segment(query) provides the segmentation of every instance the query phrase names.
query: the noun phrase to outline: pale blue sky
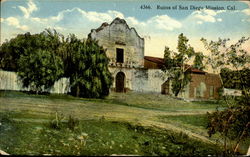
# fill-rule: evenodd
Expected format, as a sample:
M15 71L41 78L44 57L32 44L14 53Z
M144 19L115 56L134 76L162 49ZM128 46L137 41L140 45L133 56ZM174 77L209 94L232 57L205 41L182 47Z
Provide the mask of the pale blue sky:
M145 55L162 57L165 44L175 51L177 44L177 38L180 33L184 33L190 40L190 44L198 51L203 51L204 49L199 40L202 37L212 40L217 40L218 37L225 38L229 38L234 41L243 36L250 37L250 3L246 1L185 1L168 1L164 0L152 1L138 1L108 0L104 2L95 0L90 1L76 0L69 1L63 0L20 0L16 1L10 0L5 0L1 2L1 43L14 37L18 34L27 32L36 33L40 33L46 28L53 28L65 35L72 33L76 34L80 38L86 38L91 29L99 27L104 22L110 23L115 17L119 17L125 19L130 27L134 27L140 35L145 38ZM178 6L189 7L192 5L198 7L204 7L207 5L224 7L226 10L180 10ZM177 5L177 10L156 10L157 5L172 7ZM139 8L143 4L152 6L150 10ZM227 6L235 6L235 10L228 10ZM249 49L248 45L245 47Z

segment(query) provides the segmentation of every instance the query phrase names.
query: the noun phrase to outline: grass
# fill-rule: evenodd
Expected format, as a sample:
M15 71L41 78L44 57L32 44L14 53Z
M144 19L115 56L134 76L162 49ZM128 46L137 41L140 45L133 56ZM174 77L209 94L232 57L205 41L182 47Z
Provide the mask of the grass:
M198 155L216 154L217 150L206 141L215 140L208 137L206 132L204 115L208 112L214 112L218 105L221 110L225 105L214 101L200 102L188 102L163 95L149 93L145 94L129 92L125 94L117 93L112 93L104 99L95 99L77 98L67 95L60 95L56 94L46 95L38 95L19 92L7 91L0 91L0 115L8 114L10 121L0 127L0 148L11 154L22 155L39 155L43 154L62 155L102 155L120 154L155 155L180 155L184 152L188 155L195 153ZM79 125L77 129L73 131L66 126L59 130L48 127L51 117L55 117L55 112L61 113L66 117L61 121L65 125L70 114L79 119ZM186 136L187 131L194 133L196 138ZM87 138L81 136L88 134ZM83 148L83 145L85 140L86 143ZM84 138L82 142L79 139Z
M117 93L113 93L107 98L109 99L118 101L123 103L129 106L139 107L149 109L153 109L169 111L185 110L196 109L209 109L213 108L214 109L218 104L213 102L213 101L210 102L208 101L204 103L190 102L188 102L174 98L169 96L158 94L151 94L153 93L143 94L134 92L130 92L130 93L123 94Z
M166 123L175 124L175 126L178 126L182 128L196 133L200 135L202 135L208 137L207 130L208 119L206 114L200 114L195 115L188 115L170 116L160 116L158 117L160 121ZM240 143L240 147L239 151L244 154L246 153L249 147L250 141L250 139L248 138ZM210 139L216 141L219 139L220 139L222 143L222 139L219 133L217 133L210 137ZM228 143L234 144L233 143L237 141L234 141L233 140Z
M42 155L46 154L53 155L110 155L114 154L141 155L168 155L172 156L185 155L189 156L194 155L200 156L220 153L220 150L216 146L191 139L184 134L177 134L173 132L139 126L137 125L132 125L126 122L117 122L105 120L104 118L97 120L85 120L81 121L74 130L68 128L65 121L60 129L51 128L49 123L19 122L13 121L11 118L16 116L10 114L10 116L5 115L1 116L0 137L2 137L0 143L0 148L14 155Z
M177 122L187 124L189 124L193 126L200 127L205 129L207 126L208 121L207 116L208 115L202 114L200 115L188 115L172 116L168 116L160 117L160 120L161 118L164 122L164 120L168 120Z
M101 99L81 98L77 98L69 95L59 94L42 95L28 94L20 92L6 91L0 91L0 97L11 98L27 98L46 99L44 98L51 100L62 100L70 102L71 101L78 101L85 102L83 101L92 102L106 103L127 106L140 108L144 109L164 111L178 112L179 111L202 110L214 110L219 105L219 109L225 107L225 104L220 104L215 101L193 102L188 102L164 95L148 93L149 94L143 94L135 92L121 93L113 93L113 92L105 99Z

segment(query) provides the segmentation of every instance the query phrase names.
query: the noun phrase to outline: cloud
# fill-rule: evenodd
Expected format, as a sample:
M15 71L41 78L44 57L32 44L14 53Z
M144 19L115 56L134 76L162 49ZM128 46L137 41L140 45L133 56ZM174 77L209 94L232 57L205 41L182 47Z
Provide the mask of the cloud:
M150 30L153 26L161 30L169 31L173 31L175 29L181 28L182 26L181 22L178 21L172 18L167 15L155 16L145 21L140 21L134 17L126 17L120 12L112 10L108 10L107 12L98 12L90 11L88 12L79 8L74 8L72 9L67 9L60 12L55 16L50 17L46 19L34 18L32 18L32 20L43 23L49 23L54 25L58 25L72 28L79 27L81 26L79 25L91 25L94 29L93 25L98 27L101 23L106 22L110 23L114 19L117 17L124 19L125 19L130 26L138 28L138 27L144 29L146 25ZM72 25L72 23L76 23L76 25Z
M4 22L4 18L0 18L0 21L1 23Z
M249 8L247 9L242 10L242 14L243 13L247 15L250 16L250 9Z
M250 6L250 2L248 1L241 1L242 3L246 3L248 6L249 8Z
M170 16L164 15L158 16L158 15L154 17L153 17L146 22L148 25L153 26L155 25L158 29L162 29L164 30L171 31L177 28L181 28L182 26L182 24L178 21L174 19L169 17Z
M197 14L195 15L194 16L194 17L205 22L213 22L211 23L216 22L216 21L214 17L210 15L205 15Z
M5 21L6 21L9 26L12 26L19 29L23 31L27 31L28 30L28 26L24 25L20 25L19 20L17 18L13 17L9 17L4 20Z
M23 13L25 18L29 18L32 13L33 12L38 10L38 9L35 3L31 0L29 0L28 4L27 2L28 7L26 8L22 6L18 6L18 7Z
M53 28L59 31L64 31L66 29L58 26L57 26Z
M216 11L208 9L203 9L205 10L198 11L194 11L190 16L194 19L198 20L197 24L198 23L199 24L203 24L200 22L204 21L202 22L208 22L213 23L217 21L220 22L223 20L221 18L217 18L216 20L216 16L219 14L226 12L225 10Z
M8 24L8 25L13 26L18 26L19 24L19 20L17 18L13 17L10 17L6 19L6 20Z
M117 11L109 10L105 13L96 12L94 11L90 11L88 12L76 7L75 8L69 9L64 10L58 13L57 16L53 16L49 18L51 20L60 21L66 18L64 17L67 16L72 16L72 18L86 18L88 21L93 22L110 22L115 18L117 17L124 18L124 15L121 13ZM78 17L73 17L73 14L78 15Z
M223 20L221 18L217 18L217 21L220 22Z
M203 22L201 21L197 21L197 24L203 24Z

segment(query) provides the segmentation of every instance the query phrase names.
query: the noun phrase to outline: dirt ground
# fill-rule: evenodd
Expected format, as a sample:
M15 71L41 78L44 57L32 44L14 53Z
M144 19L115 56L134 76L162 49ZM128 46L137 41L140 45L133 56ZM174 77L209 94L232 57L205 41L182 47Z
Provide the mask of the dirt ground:
M143 126L150 126L157 127L162 129L171 130L178 132L184 132L194 138L197 138L205 142L214 143L214 141L208 138L204 133L200 134L195 132L196 128L188 129L176 125L173 123L164 123L159 120L159 116L193 115L206 114L207 112L211 112L215 110L215 105L201 105L196 103L188 102L162 95L154 94L126 93L128 94L111 93L110 96L103 100L101 99L73 99L51 98L43 98L32 96L24 96L26 97L19 96L15 97L5 96L1 96L0 99L1 104L0 109L1 112L13 112L26 114L25 118L20 118L15 120L34 121L46 121L48 117L58 112L66 117L73 114L73 116L83 120L88 119L98 119L103 118L114 121L125 121L136 124L139 124Z

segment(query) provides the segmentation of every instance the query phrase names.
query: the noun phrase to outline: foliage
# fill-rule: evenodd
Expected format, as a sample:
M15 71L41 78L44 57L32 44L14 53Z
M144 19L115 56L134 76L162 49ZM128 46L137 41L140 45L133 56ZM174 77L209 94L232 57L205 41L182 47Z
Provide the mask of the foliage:
M172 54L175 52L170 51L169 47L165 47L164 54L164 62L165 66L164 67L163 66L164 70L168 70L172 68L174 65L174 61L171 56L171 52Z
M48 126L53 129L59 129L63 128L63 122L62 122L64 118L63 114L58 114L58 112L55 113L55 118L53 118L53 119L49 121Z
M51 29L47 29L46 30L38 34L34 34L32 35L28 32L24 34L20 34L18 35L14 38L10 40L3 43L0 48L0 66L3 70L16 71L17 71L18 67L17 63L18 63L19 58L23 55L29 55L26 53L34 52L32 51L36 51L39 49L55 53L57 52L55 52L60 44L61 38L62 35L55 31L54 29L53 33Z
M42 92L42 88L49 89L54 83L57 80L62 76L63 72L63 65L61 59L57 57L55 52L57 48L60 43L59 33L57 33L54 29L54 33L50 29L46 29L43 33L31 35L29 32L24 34L20 34L16 37L10 40L3 43L0 48L0 54L1 58L0 62L0 66L3 70L16 71L18 72L18 75L21 79L25 88L30 86L31 90L38 92Z
M38 44L39 43L34 40L38 35L31 36L31 34L29 33L24 33L26 34L21 34L17 35L17 37L3 43L0 48L0 68L11 71L17 71L17 62L20 57L20 56L25 54L25 50L27 50L27 48L31 49L35 49Z
M250 58L249 54L245 50L241 48L241 45L246 42L249 38L242 37L238 42L229 46L226 44L229 39L220 39L217 41L212 41L208 42L207 40L202 38L201 40L204 44L205 48L210 51L211 55L208 58L208 64L210 64L214 70L218 70L223 77L223 87L233 87L238 88L242 90L242 95L240 98L234 97L235 99L233 101L228 99L228 97L224 97L224 99L227 104L227 108L222 111L217 111L211 114L208 114L209 120L208 132L210 136L218 132L223 136L224 142L224 152L226 156L229 153L237 153L241 141L242 141L250 136L249 131L250 133L250 100L248 80L246 74L249 70L247 68L250 62ZM228 141L234 139L235 143L228 146ZM224 69L227 67L233 68L237 71L232 71L228 69Z
M72 130L75 130L79 124L79 120L76 118L75 118L71 115L69 115L69 120L68 118L67 124L68 128Z
M46 124L29 122L30 123L24 122L20 123L16 122L10 123L5 121L1 127L0 137L4 140L0 140L0 148L12 155L59 155L69 155L94 156L98 155L109 156L113 154L139 155L148 156L146 155L181 156L190 156L194 155L199 156L215 155L221 153L215 146L193 139L182 133L175 133L171 131L167 131L154 128L149 128L138 125L131 125L130 123L105 121L100 122L97 120L87 120L83 121L79 121L79 127L73 130L67 128L66 125L59 130L50 127Z
M77 51L72 51L72 59L71 61L73 69L71 69L72 73L70 78L71 84L71 88L72 94L76 96L97 98L101 98L108 95L109 93L109 89L112 83L112 76L108 69L108 61L109 61L103 48L98 45L97 42L89 39L85 41L75 40L74 40L73 44L77 47ZM74 36L71 36L71 42L74 38Z
M194 61L193 65L194 63L193 67L200 70L203 70L205 67L203 63L203 61L205 57L201 52L197 52L196 54L195 52L195 57Z
M249 78L250 74L250 70L249 68L245 68L237 71L238 70L231 70L228 68L222 68L220 74L225 88L239 89L243 89L243 87L247 89L249 89L250 87L250 80Z
M71 94L75 96L101 98L109 94L109 89L112 83L112 76L108 69L108 59L104 49L97 44L97 41L93 41L89 39L83 41L79 39L73 34L71 34L66 38L55 30L47 29L39 34L32 35L29 33L17 35L17 37L3 43L0 49L0 67L4 70L17 71L25 87L30 86L34 91L40 92L42 88L49 89L57 79L64 76L70 78Z
M31 90L35 91L40 92L44 89L49 89L54 83L57 80L62 76L63 72L63 64L60 58L49 52L49 51L39 49L32 52L24 51L29 55L21 55L21 56L18 61L18 75L22 81L24 87L30 87Z
M167 47L165 47L164 55L164 59L165 65L163 68L164 71L168 71L170 75L169 79L172 80L172 90L175 96L179 96L178 95L186 86L191 80L190 74L188 70L189 69L193 67L202 70L204 67L203 63L203 59L204 57L202 53L196 53L193 48L189 45L188 44L188 40L186 36L185 36L181 33L178 38L178 44L177 48L179 53L176 53L172 51ZM187 64L195 55L194 64L195 65L191 66L187 65Z
M226 43L231 39L220 39L220 37L218 41L212 41L208 42L206 39L202 38L201 40L203 43L205 48L210 51L210 56L209 54L207 64L211 65L214 70L219 70L227 67L234 68L237 70L239 70L243 68L247 68L249 67L250 57L246 50L242 49L241 46L243 44L248 40L250 39L248 38L243 37L237 42L229 46L228 47Z
M60 130L64 128L67 128L71 130L75 130L79 125L79 121L76 117L75 119L72 115L69 115L69 117L67 121L65 120L65 116L61 113L60 115L57 111L55 114L55 117L50 120L48 124L48 127L52 129Z
M171 72L172 74L172 78L171 76L172 82L172 90L175 96L178 96L179 92L183 89L184 89L187 84L191 81L191 76L188 72L184 72L183 74L183 72L180 68L176 68Z

